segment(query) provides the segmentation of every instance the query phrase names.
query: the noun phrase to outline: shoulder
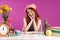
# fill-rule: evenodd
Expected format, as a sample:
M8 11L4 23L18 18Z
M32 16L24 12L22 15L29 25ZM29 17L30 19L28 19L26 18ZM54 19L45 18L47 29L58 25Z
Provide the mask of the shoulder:
M25 16L23 19L24 20L26 20Z
M23 18L23 20L26 20L26 18Z
M38 18L38 25L40 25L42 21L41 22L41 18Z
M41 18L37 18L38 21L41 21Z
M26 21L26 18L23 18L23 21Z

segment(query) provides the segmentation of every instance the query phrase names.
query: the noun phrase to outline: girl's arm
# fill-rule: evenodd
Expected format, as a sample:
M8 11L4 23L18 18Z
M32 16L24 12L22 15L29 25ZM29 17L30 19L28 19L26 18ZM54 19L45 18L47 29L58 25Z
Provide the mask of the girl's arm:
M34 23L34 29L37 33L40 28L42 31L41 19L38 19L38 24L36 24L35 19L33 25Z
M24 23L23 31L26 32L27 32L31 25L33 21L32 19L28 25L27 24L25 17L24 20L23 19Z

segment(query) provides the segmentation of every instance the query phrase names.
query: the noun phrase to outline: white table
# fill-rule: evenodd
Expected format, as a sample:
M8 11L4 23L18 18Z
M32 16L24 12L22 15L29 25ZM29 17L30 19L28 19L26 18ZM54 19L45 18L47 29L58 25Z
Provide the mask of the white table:
M22 33L21 35L20 33L20 36L8 37L0 37L0 40L60 40L60 37L48 36L46 36L42 34L35 34L25 33L27 34Z

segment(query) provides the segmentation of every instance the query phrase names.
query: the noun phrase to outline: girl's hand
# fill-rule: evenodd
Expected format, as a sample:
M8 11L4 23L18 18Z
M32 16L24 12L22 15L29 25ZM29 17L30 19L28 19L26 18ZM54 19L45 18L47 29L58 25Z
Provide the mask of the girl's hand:
M32 20L34 23L35 19L32 17L31 21Z
M33 19L35 19L35 15L32 15Z
M33 18L31 15L30 17L31 21Z

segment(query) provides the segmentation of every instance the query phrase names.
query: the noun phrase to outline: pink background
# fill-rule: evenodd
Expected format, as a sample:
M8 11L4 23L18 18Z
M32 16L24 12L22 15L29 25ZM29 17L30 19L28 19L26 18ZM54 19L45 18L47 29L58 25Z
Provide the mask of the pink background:
M12 18L13 20L12 24L15 26L15 29L22 30L23 24L23 19L25 16L25 14L24 9L27 4L29 4L33 3L37 5L37 10L39 15L41 16L42 20L43 28L44 26L43 22L44 24L44 19L47 18L49 23L50 23L51 26L60 26L60 0L0 0L0 5L8 4L9 6L13 8L13 9L10 13L9 18ZM2 16L0 14L0 25L2 21Z

